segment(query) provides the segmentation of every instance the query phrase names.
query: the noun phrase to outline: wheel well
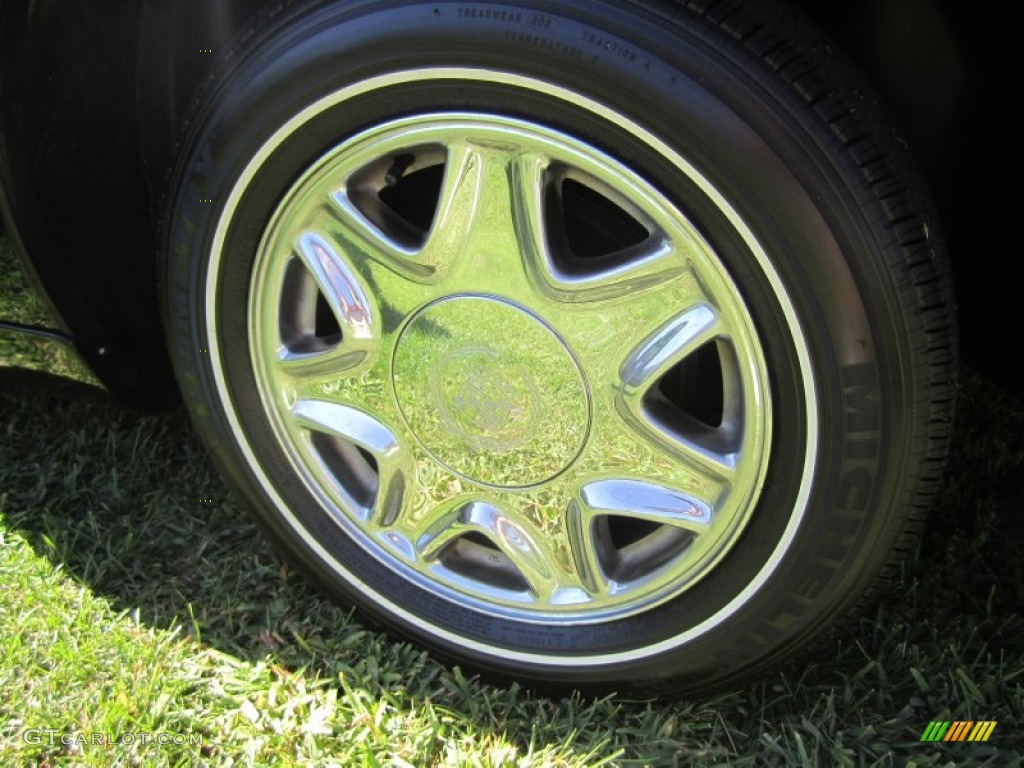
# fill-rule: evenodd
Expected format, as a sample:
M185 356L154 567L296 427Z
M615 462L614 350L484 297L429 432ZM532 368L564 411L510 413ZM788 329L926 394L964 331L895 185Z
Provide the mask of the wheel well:
M164 344L157 299L158 222L163 187L186 106L218 54L256 5L238 0L216 4L198 0L103 4L49 0L4 0L0 5L0 163L4 202L13 226L9 236L31 256L32 271L59 315L57 322L73 336L79 352L111 390L122 399L140 406L156 407L175 402L177 395Z

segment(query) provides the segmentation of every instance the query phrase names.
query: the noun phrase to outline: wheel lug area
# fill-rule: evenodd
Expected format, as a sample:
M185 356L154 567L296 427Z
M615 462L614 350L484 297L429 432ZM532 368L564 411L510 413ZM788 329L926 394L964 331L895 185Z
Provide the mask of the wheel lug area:
M573 354L553 329L529 310L499 297L462 293L435 302L418 311L404 327L395 347L392 368L393 391L404 421L425 451L438 463L466 480L496 489L528 489L552 479L569 467L581 452L590 429L590 398L584 375Z

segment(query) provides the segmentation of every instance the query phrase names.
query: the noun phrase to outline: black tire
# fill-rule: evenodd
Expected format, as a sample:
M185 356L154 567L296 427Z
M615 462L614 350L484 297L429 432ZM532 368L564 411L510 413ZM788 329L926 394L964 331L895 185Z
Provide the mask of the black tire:
M882 585L924 521L944 460L950 428L955 356L949 280L929 202L905 152L846 62L784 6L747 3L548 0L528 3L345 2L302 5L261 21L234 53L198 105L174 181L166 238L165 313L177 374L197 428L223 471L283 550L332 591L387 627L473 669L538 683L646 695L707 690L755 673L825 638ZM342 164L388 125L457 131L456 115L486 116L466 130L488 137L523 131L554 165L563 136L591 157L538 197L544 227L583 231L546 235L556 287L537 288L537 304L500 297L495 275L480 271L481 291L459 291L464 307L524 332L571 338L567 324L539 307L552 295L629 261L629 227L645 223L645 203L629 199L633 175L644 184L636 199L663 201L706 242L710 260L685 262L731 333L715 342L717 359L680 363L643 396L640 450L671 456L687 439L747 462L716 499L748 498L693 571L678 565L704 533L598 515L611 526L583 540L641 553L635 598L575 596L582 607L516 607L501 573L534 589L514 552L478 536L442 575L378 545L359 515L377 515L382 459L365 444L296 428L271 386L275 363L260 363L263 337L281 326L282 346L323 351L355 329L351 317L322 331L308 300L288 299L303 316L262 330L260 292L282 222L305 211L298 202L317 162ZM396 373L419 375L403 361L410 327L428 337L447 309L396 310L370 261L342 249L355 295L380 333L381 375L394 389ZM515 480L490 465L478 475L455 463L458 492L501 506L574 473L595 487L574 447L566 450L557 475ZM386 203L362 201L361 216L411 253L426 241L433 220L385 193ZM375 193L409 173L451 164L452 148L420 144L345 181ZM512 437L481 443L492 423L464 411L443 422L484 457L511 452ZM558 423L598 440L599 375L580 362L588 415ZM594 553L603 579L629 557ZM501 362L487 384L517 382L512 365ZM569 205L565 177L595 190ZM430 442L411 420L428 418L427 408L404 421L417 444ZM471 563L491 555L507 571L472 571ZM606 184L597 180L601 163L625 170ZM693 417L717 433L704 444L695 436ZM449 454L431 444L421 449L445 467ZM429 174L419 177L432 200L442 194ZM667 537L669 555L655 554L655 535ZM641 488L615 476L615 493ZM523 396L543 412L544 393ZM730 405L729 387L742 390L739 406ZM624 246L616 255L600 251L608 241ZM566 340L573 361L587 354ZM471 581L464 592L451 570Z

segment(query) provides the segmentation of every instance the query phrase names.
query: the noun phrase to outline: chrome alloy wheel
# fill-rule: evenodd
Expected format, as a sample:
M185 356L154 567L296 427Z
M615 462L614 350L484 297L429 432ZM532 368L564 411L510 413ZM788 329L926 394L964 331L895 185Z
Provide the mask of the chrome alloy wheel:
M354 136L318 160L281 199L256 257L248 312L252 355L261 402L295 471L339 525L394 571L471 609L525 620L585 623L631 615L677 595L706 575L731 548L754 509L769 457L771 406L765 361L750 314L719 259L682 213L645 180L594 146L533 122L488 114L445 112L392 120Z
M162 252L162 296L169 351L194 425L224 476L284 557L359 616L469 671L556 689L647 697L703 693L734 686L840 631L896 568L938 487L955 385L948 275L928 202L901 144L850 65L794 14L736 0L708 3L541 0L530 3L399 0L386 3L293 3L260 19L211 73L209 89L197 96L171 180Z

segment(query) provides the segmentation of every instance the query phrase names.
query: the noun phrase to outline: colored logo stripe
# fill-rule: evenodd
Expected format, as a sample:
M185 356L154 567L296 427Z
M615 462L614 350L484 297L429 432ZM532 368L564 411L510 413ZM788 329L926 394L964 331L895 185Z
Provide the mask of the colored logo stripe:
M929 742L934 741L938 741L942 739L950 725L950 721L931 721L919 740Z
M973 724L973 721L954 721L943 741L962 741L966 736L970 728Z
M979 721L967 739L971 741L987 741L996 726L997 721Z
M972 741L988 741L998 721L933 721L928 724L919 741L926 742L933 742L942 741L951 742Z

